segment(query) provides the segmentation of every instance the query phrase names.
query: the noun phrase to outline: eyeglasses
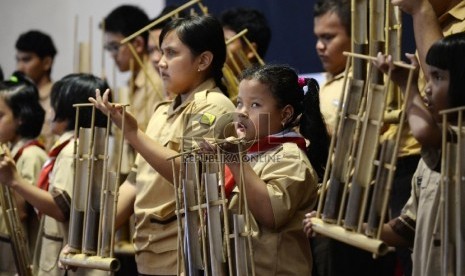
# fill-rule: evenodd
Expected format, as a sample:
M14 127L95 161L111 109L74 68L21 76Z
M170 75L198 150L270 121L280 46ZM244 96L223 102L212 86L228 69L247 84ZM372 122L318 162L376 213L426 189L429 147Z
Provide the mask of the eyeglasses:
M110 52L110 53L114 53L118 52L119 49L122 45L120 43L116 42L111 42L107 44L104 47L104 49Z

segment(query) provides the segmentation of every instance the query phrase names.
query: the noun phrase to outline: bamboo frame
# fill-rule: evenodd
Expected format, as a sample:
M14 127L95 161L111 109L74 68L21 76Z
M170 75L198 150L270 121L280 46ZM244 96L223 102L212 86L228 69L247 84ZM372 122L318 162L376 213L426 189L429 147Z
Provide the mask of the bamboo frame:
M27 237L19 216L14 192L10 187L0 184L0 203L6 228L9 234L10 244L18 275L33 276L32 265L32 261L27 243ZM2 148L6 146L1 144L0 147L0 154L6 154Z
M223 84L227 87L230 98L234 103L237 97L239 81L238 78L242 71L243 70L253 65L245 54L245 51L241 49L234 53L227 50L227 60L223 67ZM248 30L244 29L238 33L227 40L226 43L227 46L232 43L238 40L241 40L241 44L244 43L248 50L250 50L260 65L263 66L265 63L246 36Z
M81 143L79 150L76 138L74 145L74 158L75 181L78 181L77 171L81 162L87 159L87 165L85 181L79 185L74 184L75 192L78 186L84 186L86 196L85 201L85 208L83 216L77 219L83 222L76 221L76 209L75 199L72 206L69 233L70 241L75 241L69 253L60 255L60 262L64 265L112 271L120 269L120 261L113 257L114 253L115 225L119 177L121 166L122 151L119 151L119 157L115 174L108 172L108 144L110 129L110 114L108 114L106 128L104 134L95 127L95 115L96 109L94 105L90 104L77 104L73 105L76 109L75 135L80 138ZM91 128L78 130L80 108L92 108ZM124 114L128 105L121 105L123 114L122 131L124 132L125 125ZM102 139L104 143L103 155L102 150L95 147L101 146ZM120 139L119 147L123 147L123 139ZM101 214L95 213L96 205ZM83 146L87 148L87 152L82 151ZM95 170L97 174L93 175Z
M361 102L357 116L351 115L347 112L351 102L351 97L360 97L347 89L349 81L348 75L348 68L352 59L363 59L369 62L368 71L368 77L373 75L371 62L376 60L375 57L354 53L344 52L348 58L344 86L344 92L340 99L345 98L344 111L341 104L338 108L338 116L336 120L338 124L338 128L331 141L330 148L330 155L328 159L324 178L323 187L320 192L319 202L316 217L312 218L313 230L316 232L371 252L376 256L386 254L390 249L380 239L393 179L396 167L397 154L403 123L405 119L405 112L401 112L399 130L394 141L389 141L388 149L384 148L379 160L375 160L377 148L366 149L365 145L378 145L378 131L383 120L384 100L390 88L390 81L383 87L377 84L371 84L376 78L370 78L364 85ZM333 183L332 178L337 177L342 180L342 170L340 166L344 166L344 162L349 162L345 177L352 182L350 195L360 200L353 211L354 202L349 201L347 208L345 202L349 188L348 181L343 182L344 188L338 199L328 200L330 194L326 195L326 186L330 190ZM406 98L410 92L415 67L399 62L394 62L395 65L409 70ZM343 145L347 145L346 139L350 139L351 143L350 156L342 162L337 150ZM357 125L352 136L342 136L347 128L345 124L347 120L355 120ZM357 181L364 182L360 195L354 194L354 182L361 172L365 175ZM328 220L324 211L328 204L336 204L334 210L338 210L337 217L334 213ZM374 181L374 192L370 205L367 195L367 187ZM369 223L365 226L364 216L365 210L369 210ZM354 216L352 224L348 225L347 216L350 212ZM367 125L374 125L372 133L367 136ZM372 173L375 165L378 166L378 172L374 180ZM372 90L373 85L379 86L376 90L367 95L368 90ZM373 93L380 93L381 99L375 100ZM378 110L375 116L370 115L372 109ZM388 70L388 80L391 75L391 70ZM345 213L347 219L341 220ZM405 109L405 102L402 108ZM377 106L372 105L377 102Z
M198 148L189 151L185 151L168 158L172 163L174 184L175 188L176 212L178 219L178 242L180 250L180 255L178 259L178 274L182 271L191 275L197 275L201 269L205 275L248 275L248 267L253 275L255 274L252 251L251 229L246 196L241 193L240 205L243 227L238 230L236 222L232 226L229 221L228 200L225 195L224 184L224 168L223 157L218 146L216 153L206 156L200 153ZM237 245L233 255L232 244L230 239L234 239L236 246L241 239L244 251L239 251ZM175 158L181 158L179 175L175 168ZM232 143L242 144L243 139L235 139ZM239 186L244 192L243 181L239 181ZM230 142L225 140L219 140L215 144ZM243 173L241 169L241 179L243 180ZM182 257L184 262L179 261Z
M442 119L442 147L441 164L440 199L437 220L439 231L441 251L441 275L461 275L465 274L465 266L462 261L465 256L465 243L463 235L465 230L464 207L465 209L465 160L464 156L465 152L465 125L464 121L465 111L465 106L441 111ZM449 121L455 121L454 125Z

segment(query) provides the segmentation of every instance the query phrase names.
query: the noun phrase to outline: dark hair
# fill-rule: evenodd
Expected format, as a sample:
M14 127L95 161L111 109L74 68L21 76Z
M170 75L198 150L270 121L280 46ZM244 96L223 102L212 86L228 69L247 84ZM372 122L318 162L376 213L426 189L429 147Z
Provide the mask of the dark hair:
M3 71L1 65L0 67L0 81L3 81L4 77Z
M95 97L97 88L102 92L109 88L108 87L107 83L103 80L90 74L78 73L80 74L71 74L64 77L53 85L51 93L51 105L55 112L55 116L54 121L68 121L67 130L73 130L75 126L76 117L74 104L83 103L88 103L88 97ZM91 126L92 110L91 108L82 108L79 112L79 123L78 127L83 127L88 128ZM107 123L107 119L105 115L96 109L95 120L95 126L102 127L106 127Z
M249 30L246 34L247 39L251 42L255 42L257 45L257 52L261 57L265 57L271 38L271 30L268 24L266 17L259 11L254 9L248 8L232 8L225 11L220 15L220 19L222 26L229 28L235 32L238 33L245 29Z
M35 54L42 59L47 57L51 57L52 61L57 53L54 43L50 36L44 33L37 30L32 30L27 32L20 35L15 44L16 50L24 52L31 52ZM49 76L51 73L51 68L47 72Z
M159 19L169 13L178 8L178 6L174 5L167 5L169 6L165 6L158 16L157 16L150 21L153 22ZM163 29L168 23L174 19L174 17L172 17L162 21L156 25L151 28L151 30ZM185 12L183 10L178 13L177 12L177 17L181 17L181 18L186 16Z
M294 108L294 113L290 123L284 127L290 129L299 124L301 134L311 142L307 150L307 155L320 180L322 180L323 176L329 149L329 138L319 105L319 86L315 79L306 79L307 92L305 94L303 89L299 84L298 75L291 67L284 65L272 65L268 64L261 67L255 66L245 69L242 73L241 80L245 79L249 80L252 79L257 80L262 84L267 85L272 95L276 100L280 108L290 105Z
M450 108L461 106L465 106L465 96L463 89L465 86L465 68L463 62L465 58L465 33L462 32L447 36L433 44L427 53L426 58L426 64L448 71L450 76L448 96L448 101Z
M0 97L3 98L6 104L12 111L14 118L19 119L21 122L16 133L25 138L35 138L40 135L45 116L45 112L39 101L39 93L34 83L22 73L17 71L13 73L10 79L3 82L3 86L0 90Z
M41 58L48 57L54 58L57 53L55 46L50 36L44 33L37 30L32 30L27 32L20 35L16 42L15 46L18 51L27 52L32 52Z
M182 43L188 47L193 55L193 56L197 56L206 51L210 51L214 56L209 70L210 76L214 78L217 86L221 89L223 93L227 95L227 90L222 82L223 74L222 69L226 59L226 48L223 30L218 20L212 16L206 15L201 16L191 16L183 18L178 18L168 23L163 29L160 35L160 47L166 35L171 31L176 31L177 34Z
M146 13L140 8L136 6L130 5L121 5L113 10L104 18L104 22L105 32L121 34L126 37L132 34L141 29L150 23L149 19ZM144 43L146 46L148 39L148 32L144 32L139 35L144 39Z
M323 15L329 12L334 12L339 18L346 31L347 34L350 38L351 34L351 4L350 0L317 0L314 5L314 9L313 14L314 17L318 17Z

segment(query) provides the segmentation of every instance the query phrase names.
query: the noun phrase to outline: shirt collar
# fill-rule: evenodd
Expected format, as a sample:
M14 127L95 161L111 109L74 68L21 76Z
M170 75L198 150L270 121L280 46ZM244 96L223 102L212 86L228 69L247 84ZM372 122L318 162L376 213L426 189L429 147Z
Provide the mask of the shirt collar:
M172 115L172 114L181 112L189 103L193 101L196 93L206 90L210 90L216 87L216 82L212 79L208 79L195 88L184 101L183 103L179 104L181 100L181 96L177 95L170 105L168 112L168 116Z
M438 20L441 26L442 26L448 22L451 18L454 18L459 21L465 21L465 1L460 1L459 3L447 12L442 15L438 18Z

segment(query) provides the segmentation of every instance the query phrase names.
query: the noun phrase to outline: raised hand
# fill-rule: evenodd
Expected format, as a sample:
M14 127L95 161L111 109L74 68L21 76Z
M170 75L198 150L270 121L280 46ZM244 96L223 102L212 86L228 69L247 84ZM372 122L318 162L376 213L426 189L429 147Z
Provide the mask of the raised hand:
M94 104L94 106L98 109L103 113L110 117L112 121L118 128L122 129L123 115L123 106L120 104L114 104L109 102L109 97L110 91L108 88L101 96L101 91L98 89L96 89L96 98L89 97L89 101ZM138 128L138 124L136 120L133 115L126 111L124 118L124 135L129 135L137 132Z
M376 61L373 62L376 67L384 73L387 74L391 68L391 80L395 83L404 91L405 91L408 81L409 69L398 66L395 65L391 55L384 55L379 52ZM415 71L413 78L413 84L415 84L418 77L418 61L414 54L406 53L406 57L410 60L411 65L417 68Z

